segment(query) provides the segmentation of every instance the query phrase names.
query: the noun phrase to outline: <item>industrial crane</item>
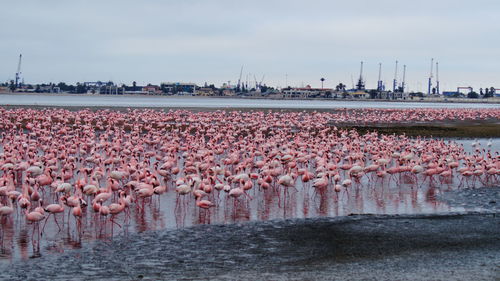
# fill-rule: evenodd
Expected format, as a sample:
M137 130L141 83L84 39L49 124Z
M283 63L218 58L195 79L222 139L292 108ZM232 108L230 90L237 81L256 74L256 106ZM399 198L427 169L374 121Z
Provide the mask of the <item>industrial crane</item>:
M428 82L428 95L430 95L432 90L432 84L433 72L434 58L432 58L431 61L431 65L430 74Z
M379 91L379 92L383 90L382 87L383 89L383 83L381 79L382 63L379 63L379 71L378 80L377 87L377 91Z
M439 64L440 63L436 62L436 92L439 96L440 92L439 77L439 70L438 68Z
M406 65L404 65L403 68L403 75L401 87L401 91L403 94L405 90L405 86L406 72Z
M19 60L17 70L15 77L15 83L16 89L19 85L21 80L21 66L22 58L22 54L19 55Z
M262 87L265 76L265 73L262 77L261 81L259 83L259 88L261 88Z
M243 64L240 71L240 73L237 86L238 89L242 89L240 88L241 84L241 81L243 68Z
M397 80L398 66L398 62L396 59L395 69L395 73L393 83L393 92L396 92L397 90Z
M359 78L357 86L356 84L357 90L363 90L365 89L365 85L363 79L363 61L361 61L360 77Z

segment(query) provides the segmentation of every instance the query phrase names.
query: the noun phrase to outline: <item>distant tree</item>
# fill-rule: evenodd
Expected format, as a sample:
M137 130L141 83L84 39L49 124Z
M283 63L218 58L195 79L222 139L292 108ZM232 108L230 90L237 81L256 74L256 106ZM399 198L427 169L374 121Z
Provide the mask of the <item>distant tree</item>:
M471 93L470 91L467 95L467 98L474 99L480 98L479 97L478 93L477 93L473 91Z
M77 83L76 88L76 93L86 93L87 91L87 86L86 88L85 84Z
M67 83L61 82L57 84L57 88L58 86L62 92L68 92L69 90L69 85L65 84Z
M136 91L136 87L137 85L136 81L133 81L132 86L133 84L133 91Z
M485 89L485 93L483 97L484 98L488 98L493 97L495 93L494 92L495 90L492 86L491 88L487 88Z
M323 86L325 79L326 78L322 78L320 79L321 83L321 87L323 90L324 87Z
M11 91L13 91L17 88L16 87L14 80L10 80L10 84L9 87Z
M480 88L480 93L479 93L481 96L484 95L483 88ZM486 95L488 93L489 89L488 88L484 89L486 90Z
M336 91L345 91L346 89L346 85L342 83L339 83L336 87Z

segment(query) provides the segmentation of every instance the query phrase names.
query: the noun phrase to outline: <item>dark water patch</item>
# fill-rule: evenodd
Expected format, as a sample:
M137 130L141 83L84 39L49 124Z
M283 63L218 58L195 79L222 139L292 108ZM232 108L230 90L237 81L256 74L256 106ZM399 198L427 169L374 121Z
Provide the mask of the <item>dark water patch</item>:
M450 122L448 124L420 125L408 125L374 126L370 125L362 126L338 126L338 128L351 130L354 129L363 134L369 132L377 131L381 134L404 134L411 137L425 137L464 138L464 137L471 138L496 138L500 137L500 124L488 122L479 122L476 124L469 123L465 124Z
M420 267L423 261L432 267L430 271L446 266L456 268L481 261L484 266L484 273L494 274L495 266L500 264L500 218L495 214L477 214L466 214L399 216L357 215L341 218L294 219L279 221L254 222L229 225L204 225L176 230L147 232L126 237L116 237L110 242L99 241L85 246L79 250L73 250L57 255L48 255L41 259L15 262L10 266L3 266L0 277L12 280L64 280L68 279L87 280L105 280L208 279L268 279L272 280L295 279L340 279L349 277L355 279L367 278L384 280L383 275L375 275L384 261L396 266L394 273L407 271L415 273L411 264L418 254ZM349 275L357 265L364 265L360 275ZM456 260L436 263L438 258L453 255ZM476 255L480 252L486 255L471 262L467 255ZM370 267L374 270L372 274L367 271Z

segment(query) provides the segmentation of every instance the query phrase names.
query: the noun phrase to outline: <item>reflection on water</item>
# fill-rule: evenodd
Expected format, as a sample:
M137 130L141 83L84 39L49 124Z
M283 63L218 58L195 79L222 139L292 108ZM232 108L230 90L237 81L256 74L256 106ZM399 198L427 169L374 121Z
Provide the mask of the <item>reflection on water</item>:
M169 190L161 196L154 196L144 201L140 199L123 213L110 217L103 217L93 211L90 205L84 209L81 220L82 232L78 231L77 223L67 207L64 213L48 219L41 237L37 237L36 226L25 222L25 217L17 206L14 213L9 217L4 217L1 229L2 245L0 253L0 259L4 262L14 259L23 259L34 258L54 253L61 253L67 249L80 248L82 244L96 239L109 240L118 235L125 236L131 233L138 233L157 230L182 228L200 224L226 224L249 221L261 221L278 219L346 216L352 214L414 214L456 211L464 211L463 207L451 207L436 199L439 194L447 191L470 187L479 187L483 183L474 178L463 180L455 176L448 179L443 179L436 176L432 180L421 175L417 176L409 172L380 178L372 173L362 176L358 183L354 180L352 186L336 193L331 182L328 188L313 188L310 182L302 183L299 176L295 187L285 187L274 183L267 190L259 189L257 182L253 181L253 188L239 198L230 197L224 190L215 190L208 196L209 200L215 203L215 207L208 209L201 209L196 206L192 193L181 197L174 191L173 182L178 178L186 176L182 172L168 183ZM467 152L473 151L472 142L480 143L484 149L499 151L500 139L493 139L490 147L485 147L489 140L453 140L463 145ZM43 202L57 202L53 194L42 194ZM340 171L342 178L347 178L346 171ZM116 193L110 201L117 202ZM92 202L92 197L86 197L86 202ZM154 158L150 164L154 166ZM39 246L41 251L35 251Z
M282 100L260 99L218 98L190 97L162 97L140 96L73 95L17 95L0 95L0 105L30 105L53 106L109 106L132 107L161 107L184 108L200 107L203 108L284 108L307 109L350 108L406 108L410 109L415 108L498 108L498 104L470 103L429 103L407 102L385 102L363 101L318 100Z
M62 253L65 249L78 248L84 243L96 239L108 240L117 235L125 236L131 233L139 233L153 230L183 228L199 224L224 224L257 220L267 220L293 218L303 218L344 216L352 214L407 214L461 211L461 208L453 208L435 199L438 193L459 188L460 182L456 179L446 182L424 180L409 174L383 179L368 175L348 189L337 193L332 188L316 189L309 183L299 184L294 188L285 188L281 186L273 186L269 189L260 191L255 188L248 193L248 197L232 198L223 191L214 191L209 197L217 206L206 210L195 207L193 195L179 196L172 188L160 198L156 196L144 202L140 201L130 209L130 213L122 213L110 220L101 218L99 214L87 209L82 218L83 232L79 235L74 217L69 215L69 210L55 216L62 229L60 230L53 219L49 218L42 237L38 241L31 224L22 223L25 217L17 210L15 215L3 224L3 245L0 258L5 261L13 259L25 259L53 253ZM32 239L41 244L41 252L33 251L37 245L30 243Z

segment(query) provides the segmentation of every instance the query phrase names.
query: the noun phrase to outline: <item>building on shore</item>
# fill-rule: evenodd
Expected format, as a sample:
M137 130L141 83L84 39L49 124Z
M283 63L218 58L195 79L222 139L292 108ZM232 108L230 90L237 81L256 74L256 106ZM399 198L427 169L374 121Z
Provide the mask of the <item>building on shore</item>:
M284 98L316 98L320 97L325 98L332 97L333 89L327 88L312 88L309 84L305 87L297 88L293 88L289 87L282 90L282 94Z
M378 91L376 97L375 95L375 99L395 100L397 99L404 100L409 98L410 96L408 92L403 92L399 91L395 92L389 91ZM368 97L371 97L369 94Z
M125 88L122 86L115 85L112 81L106 82L98 81L96 82L84 82L83 85L84 89L85 89L87 94L92 94L113 95L123 95L125 92Z
M354 89L350 90L347 90L345 93L347 94L346 98L347 97L351 99L366 99L370 97L369 93L364 90Z
M148 85L143 87L142 86L142 91L145 92L150 95L162 95L163 93L160 86L154 85Z
M96 94L115 95L121 95L125 94L125 89L123 86L113 85L105 85L98 88L97 87L97 91L93 92Z
M203 87L196 90L196 95L199 96L215 96L219 95L218 91L214 88L208 87Z
M194 83L171 82L164 82L162 83L161 83L160 87L163 93L169 94L174 95L172 94L185 95L194 95L196 92L197 85Z

